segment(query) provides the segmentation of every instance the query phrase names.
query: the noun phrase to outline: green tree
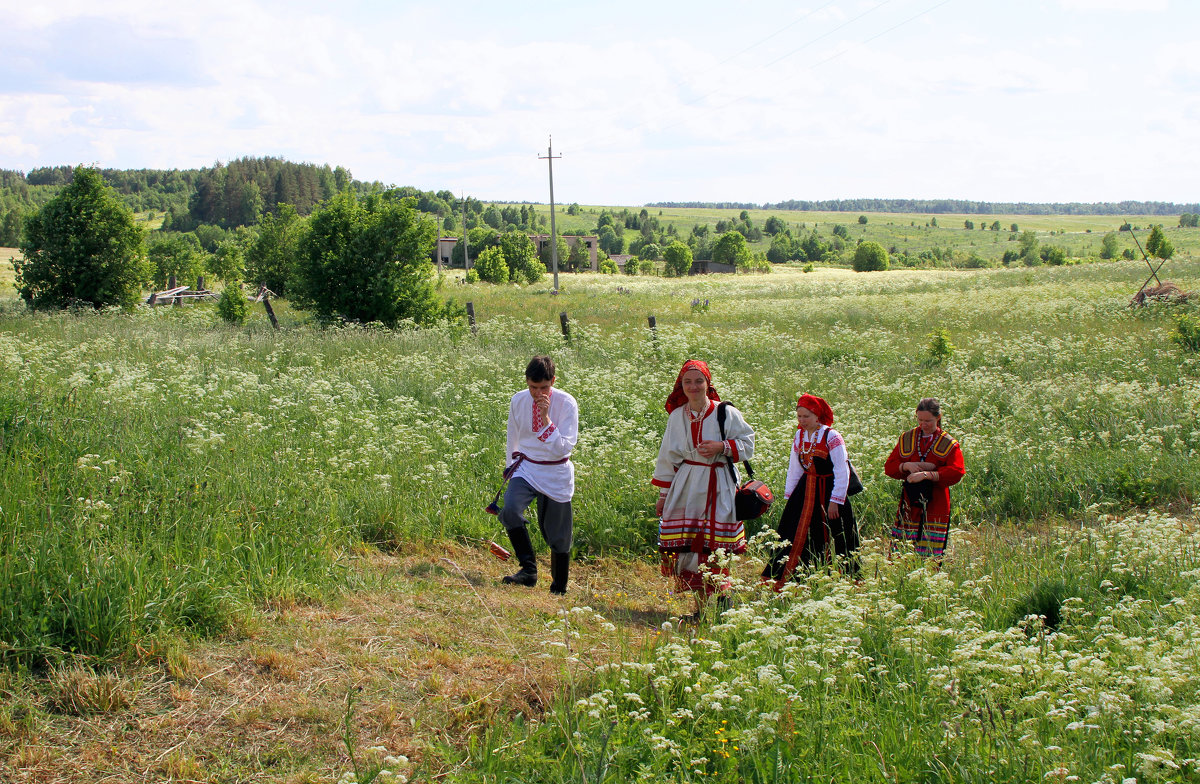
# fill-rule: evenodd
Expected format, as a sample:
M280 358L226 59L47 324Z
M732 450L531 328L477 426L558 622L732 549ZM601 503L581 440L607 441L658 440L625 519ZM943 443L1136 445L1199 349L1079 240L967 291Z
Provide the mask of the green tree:
M1100 258L1105 259L1115 259L1119 255L1118 240L1115 232L1108 232L1102 239Z
M643 260L656 261L662 257L662 248L656 243L650 242L641 246L638 256Z
M290 293L297 306L314 311L323 320L343 319L356 322L379 322L390 328L407 319L424 326L447 315L447 305L437 298L431 255L437 238L436 218L416 211L414 198L402 198L395 190L359 198L347 191L335 196L310 217L308 230L301 240Z
M964 220L964 228L968 230L974 230L974 222L969 219Z
M211 275L227 284L242 281L245 271L245 254L240 243L233 239L225 239L218 244L215 251L206 258L206 269Z
M1150 234L1145 243L1145 248L1147 253L1152 256L1159 256L1159 248L1165 237L1161 225L1154 225L1151 230Z
M859 244L855 251L853 262L853 269L858 272L871 271L883 271L888 269L889 263L887 250L878 242L868 240Z
M26 221L19 248L24 258L15 262L17 292L30 306L38 308L60 308L82 303L95 307L133 305L140 297L143 285L150 277L150 267L145 257L142 230L134 222L133 214L105 184L98 170L81 166L75 169L72 182Z
M767 235L775 235L786 230L786 223L780 218L776 216L770 216L765 221L763 229Z
M197 278L203 271L203 259L201 247L193 234L184 234L171 232L152 237L149 242L147 256L152 266L153 282L155 287L160 289L166 287L171 275L175 276L178 285L195 286Z
M751 260L751 256L745 236L736 231L727 231L719 237L713 245L712 252L712 260L717 263L728 264L738 268L744 268Z
M494 229L499 230L503 228L503 220L500 212L495 205L490 205L483 213L482 218L485 223Z
M7 247L16 247L20 241L21 227L23 222L21 213L17 209L13 209L6 212L2 221L0 221L0 246Z
M770 263L783 263L787 261L792 257L794 241L789 232L785 231L775 235L767 252L767 258Z
M1032 230L1026 230L1021 233L1020 242L1020 255L1024 260L1026 265L1033 266L1040 262L1039 245L1036 232Z
M858 218L858 223L861 225L867 225L868 219L866 215L860 215Z
M246 249L245 258L246 281L256 285L264 285L278 296L285 296L299 250L299 244L304 232L305 224L290 204L280 204L277 213L263 216L260 222L258 234Z
M665 261L664 272L668 277L679 277L686 276L690 271L693 261L692 249L687 245L679 240L675 240L667 246L663 252L663 257Z
M499 248L510 271L511 279L516 282L534 283L541 279L546 273L546 267L538 259L536 249L532 241L525 233L518 231L508 231L499 238Z
M1061 247L1048 245L1042 247L1040 254L1043 261L1053 266L1061 266L1066 263L1067 255L1065 250Z
M486 249L480 254L472 269L478 274L480 280L492 283L508 283L510 276L510 270L499 247L494 246Z
M484 250L497 245L499 238L499 233L487 226L477 226L469 230L467 236L470 258L473 264ZM451 255L451 265L455 267L464 267L462 239L456 243Z
M569 249L566 241L563 237L559 236L557 240L558 259L559 269L563 270L568 268ZM542 264L545 269L549 270L552 266L553 259L551 252L551 244L546 241L538 251L538 259Z
M624 238L618 235L612 225L605 225L599 229L598 236L598 242L599 248L609 254L618 254L622 253L625 247Z
M590 255L588 243L582 240L577 240L574 245L570 247L567 259L567 269L574 271L581 271L590 268Z

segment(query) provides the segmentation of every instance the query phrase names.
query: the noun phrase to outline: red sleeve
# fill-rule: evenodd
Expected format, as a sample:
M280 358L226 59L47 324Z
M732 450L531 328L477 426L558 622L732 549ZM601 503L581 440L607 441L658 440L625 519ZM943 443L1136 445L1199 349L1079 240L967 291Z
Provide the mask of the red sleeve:
M947 488L959 482L965 474L965 465L960 446L956 443L944 459L945 463L937 468L939 478L938 487Z
M891 453L885 462L884 471L887 476L894 479L901 480L905 479L905 475L900 469L901 462L900 451L900 441L898 440Z

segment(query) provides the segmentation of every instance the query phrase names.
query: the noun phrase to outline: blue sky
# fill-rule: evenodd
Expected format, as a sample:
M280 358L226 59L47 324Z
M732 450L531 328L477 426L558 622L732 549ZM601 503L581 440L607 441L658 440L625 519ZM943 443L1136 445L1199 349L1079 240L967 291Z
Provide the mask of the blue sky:
M347 166L357 178L498 199L548 201L545 147L554 134L556 202L635 205L655 201L768 201L865 197L955 198L1006 201L1200 200L1200 3L1182 0L858 0L635 2L265 2L151 3L140 0L0 2L0 169L86 163L118 168L193 168L246 155Z

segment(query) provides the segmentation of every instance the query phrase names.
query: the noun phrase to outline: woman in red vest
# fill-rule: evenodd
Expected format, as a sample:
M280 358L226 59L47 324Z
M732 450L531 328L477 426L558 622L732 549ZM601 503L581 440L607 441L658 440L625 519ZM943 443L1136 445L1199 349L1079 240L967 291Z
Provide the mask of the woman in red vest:
M936 398L924 398L918 404L916 410L917 427L902 434L885 464L885 474L904 483L891 535L898 540L911 542L919 555L931 556L940 562L947 541L951 508L949 488L961 480L965 473L964 459L959 444L941 429L941 406Z

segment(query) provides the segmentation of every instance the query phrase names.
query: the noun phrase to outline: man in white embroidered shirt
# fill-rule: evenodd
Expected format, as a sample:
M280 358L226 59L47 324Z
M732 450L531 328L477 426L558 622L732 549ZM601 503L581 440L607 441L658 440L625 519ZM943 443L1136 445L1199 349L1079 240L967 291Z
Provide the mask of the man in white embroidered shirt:
M570 555L573 542L573 521L571 501L574 490L574 470L569 458L578 438L578 404L571 395L554 387L555 364L549 356L534 356L526 368L527 388L512 395L507 424L507 457L510 476L499 517L506 530L521 567L519 571L502 579L504 583L534 587L537 582L537 564L524 512L536 500L539 528L551 551L551 594L564 594L567 586Z

